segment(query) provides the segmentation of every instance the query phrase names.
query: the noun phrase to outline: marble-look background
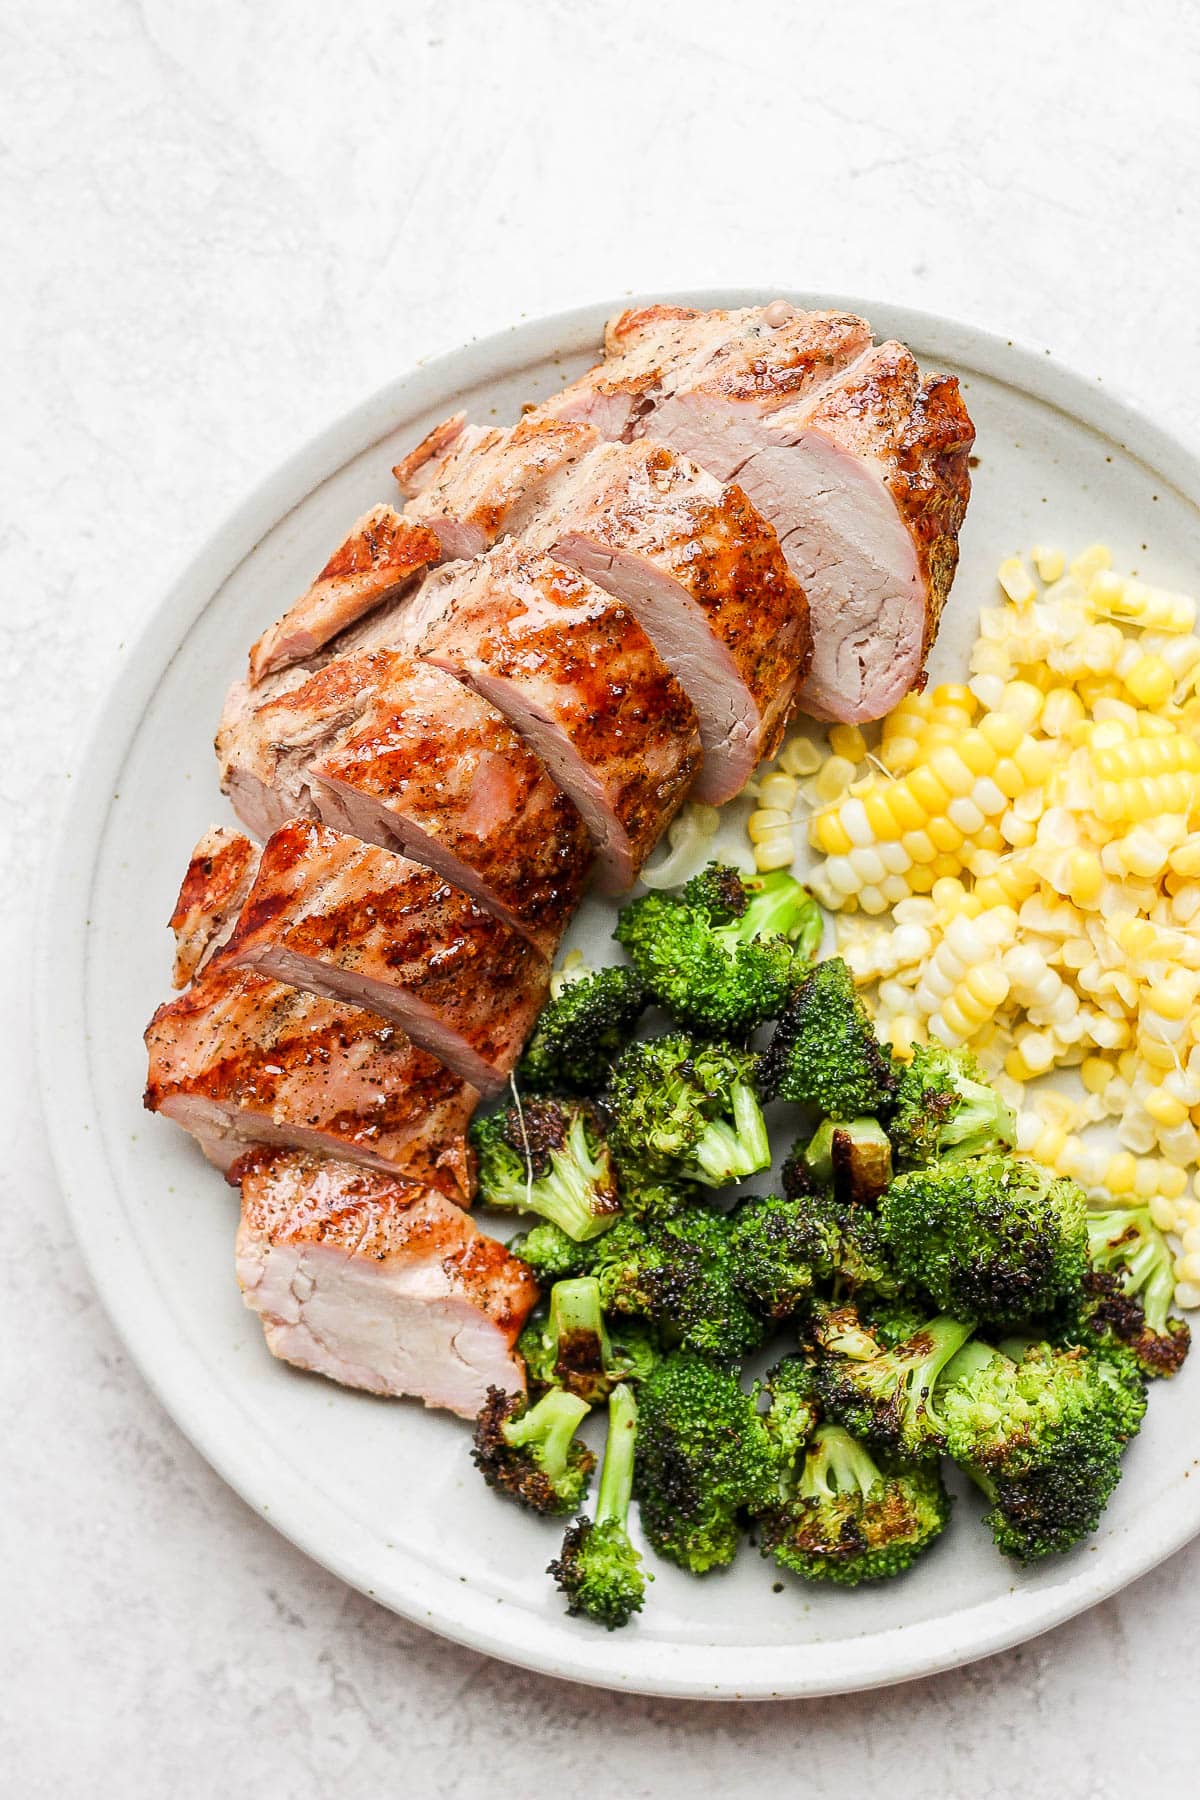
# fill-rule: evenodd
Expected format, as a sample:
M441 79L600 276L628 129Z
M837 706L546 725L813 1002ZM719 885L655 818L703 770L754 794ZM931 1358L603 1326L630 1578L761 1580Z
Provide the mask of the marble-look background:
M0 10L0 340L4 355L0 603L3 1148L0 1465L0 1787L16 1799L449 1795L793 1791L911 1796L1112 1795L1195 1780L1200 1546L1044 1640L956 1674L859 1699L727 1709L606 1696L505 1669L389 1616L304 1560L227 1491L153 1402L97 1305L61 1212L31 1078L27 969L39 859L78 725L120 658L126 633L236 500L300 442L400 368L516 319L611 294L703 282L797 283L929 306L1032 341L1121 387L1179 431L1196 435L1200 333L1200 15L1188 0L960 0L938 4L585 0L9 0Z

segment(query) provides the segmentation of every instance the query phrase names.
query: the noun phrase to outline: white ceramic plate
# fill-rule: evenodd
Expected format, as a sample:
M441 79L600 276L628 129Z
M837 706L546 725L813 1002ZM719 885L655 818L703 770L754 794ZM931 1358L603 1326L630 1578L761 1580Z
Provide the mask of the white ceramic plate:
M397 381L301 452L240 509L159 604L127 657L72 777L73 799L49 871L40 966L40 1058L47 1119L67 1204L99 1290L148 1382L200 1450L254 1508L314 1558L391 1608L469 1646L554 1675L641 1692L700 1697L802 1696L868 1687L949 1667L1028 1638L1120 1588L1200 1531L1200 1378L1194 1370L1154 1393L1150 1417L1099 1534L1075 1554L1023 1574L998 1558L967 1499L942 1543L910 1576L882 1590L831 1593L790 1582L774 1592L775 1570L747 1549L732 1572L699 1582L661 1566L641 1620L617 1635L566 1618L544 1570L558 1532L491 1497L469 1463L467 1429L451 1418L349 1392L273 1363L232 1278L235 1197L181 1131L141 1111L143 1024L168 991L169 939L165 925L189 849L203 827L225 817L209 748L223 693L256 633L305 585L352 518L393 491L389 467L434 421L462 406L476 419L513 420L522 402L548 395L593 358L609 306L595 306L475 344ZM1200 468L1194 458L1099 384L1065 372L1045 356L949 322L864 301L795 295L804 304L846 304L911 345L925 362L959 372L978 428L978 464L960 571L933 666L961 675L979 603L990 598L999 557L1039 539L1076 547L1102 536L1121 560L1171 584L1194 587L1200 560ZM602 946L612 918L593 905L573 936ZM770 296L748 290L681 296L702 305L746 305Z

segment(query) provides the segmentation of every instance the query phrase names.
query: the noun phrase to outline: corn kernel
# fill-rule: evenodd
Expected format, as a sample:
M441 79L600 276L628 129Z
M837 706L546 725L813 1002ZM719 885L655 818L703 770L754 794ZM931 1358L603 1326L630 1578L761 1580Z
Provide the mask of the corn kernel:
M1173 673L1168 665L1161 657L1144 655L1138 659L1123 677L1126 689L1139 703L1148 706L1161 706L1169 701L1174 691L1175 682Z
M1179 1200L1186 1192L1187 1176L1185 1169L1165 1161L1159 1163L1158 1176L1159 1194L1171 1201Z
M786 773L796 778L804 777L815 774L821 767L824 759L820 748L814 740L804 735L798 735L789 739L784 745L777 759Z
M857 766L846 758L834 755L827 758L815 776L814 785L818 798L825 802L831 802L840 798L854 779Z
M765 807L752 812L748 821L747 830L752 842L758 843L782 832L790 832L791 819L788 811L780 808L769 808Z
M1168 1232L1175 1230L1176 1208L1170 1198L1160 1193L1150 1199L1149 1208L1152 1221L1161 1231Z
M1166 1127L1178 1126L1188 1120L1190 1116L1188 1108L1160 1087L1151 1091L1146 1097L1144 1103L1145 1110L1156 1123Z
M1036 598L1037 588L1020 558L1015 555L1001 563L997 571L997 579L1007 598L1015 604L1024 604Z
M1080 1075L1086 1091L1093 1094L1102 1093L1116 1075L1116 1070L1112 1062L1106 1058L1095 1055L1085 1056L1080 1068Z
M1057 581L1063 574L1065 567L1065 556L1060 549L1041 546L1035 546L1032 552L1032 557L1040 579L1045 583Z
M762 779L758 785L758 797L761 805L765 808L780 808L790 812L795 803L798 789L796 779L785 772L771 772Z
M867 745L863 733L857 726L840 724L831 727L827 735L832 751L838 756L857 764L863 761L867 753Z
M1125 1197L1134 1193L1137 1174L1137 1161L1127 1150L1113 1155L1106 1168L1104 1178L1104 1185L1114 1198Z
M778 833L755 845L754 856L756 868L764 873L779 869L790 868L795 858L795 848L790 831Z

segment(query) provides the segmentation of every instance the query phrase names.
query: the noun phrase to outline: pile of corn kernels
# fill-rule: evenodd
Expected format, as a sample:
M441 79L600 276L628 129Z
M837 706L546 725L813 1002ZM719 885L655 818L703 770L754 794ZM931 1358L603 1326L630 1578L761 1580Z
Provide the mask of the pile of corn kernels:
M1097 544L1066 565L1062 553L1044 548L1000 566L1001 602L982 611L969 682L910 695L884 720L873 745L857 727L832 726L827 743L795 734L757 782L749 829L759 869L789 867L804 829L820 857L807 877L819 900L838 917L838 946L862 987L873 989L879 1029L900 1055L925 1040L969 1047L1018 1113L1019 1149L1080 1182L1095 1199L1148 1204L1155 1222L1177 1240L1176 1299L1182 1307L1200 1306L1200 658L1196 602L1113 572L1109 550ZM1064 1066L1079 1070L1081 1097L1027 1083ZM1088 1129L1109 1122L1107 1148Z

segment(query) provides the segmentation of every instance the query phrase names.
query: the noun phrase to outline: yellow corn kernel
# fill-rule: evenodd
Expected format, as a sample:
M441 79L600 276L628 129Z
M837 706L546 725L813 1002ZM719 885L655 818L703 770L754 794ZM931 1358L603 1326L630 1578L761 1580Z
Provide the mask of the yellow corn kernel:
M1152 1198L1149 1204L1149 1210L1152 1221L1161 1231L1168 1232L1174 1231L1176 1227L1177 1210L1170 1197L1160 1193Z
M955 747L960 758L973 775L982 776L990 774L998 759L996 750L981 731L972 728L961 734Z
M959 754L957 748L946 745L935 750L930 757L928 765L938 780L951 796L955 797L968 795L974 784L974 776Z
M777 759L786 773L797 778L815 774L825 760L819 747L814 740L803 735L797 735L785 743Z
M1131 1153L1122 1151L1111 1157L1105 1169L1103 1185L1114 1198L1124 1197L1134 1193L1137 1175L1137 1161Z
M1138 1163L1135 1175L1134 1194L1140 1201L1147 1201L1157 1192L1158 1174L1156 1163L1143 1157Z
M1008 847L1005 839L998 826L989 820L972 834L972 841L976 850L997 856L1003 854Z
M1058 751L1053 742L1028 738L1014 751L1014 759L1029 785L1035 787L1043 783L1053 768Z
M1027 732L1039 718L1044 701L1044 695L1041 689L1029 681L1019 679L1005 684L1003 706L998 709L1008 712L1020 718Z
M765 808L780 808L790 812L795 803L798 791L796 779L783 772L773 771L762 778L758 785L758 796L760 804Z
M1040 720L1041 728L1052 736L1064 736L1085 718L1085 709L1077 693L1064 685L1052 689L1047 693Z
M1035 546L1032 551L1032 557L1040 579L1047 584L1056 581L1063 575L1065 567L1065 555L1060 549L1041 546Z
M1145 1032L1139 1032L1137 1039L1137 1049L1143 1061L1155 1070L1165 1072L1173 1069L1176 1065L1172 1047L1160 1038L1152 1037Z
M760 872L769 872L778 869L790 868L795 858L795 848L790 831L782 832L755 844L754 858L756 867Z
M864 735L858 727L853 725L839 724L831 727L828 732L828 738L831 748L835 754L857 764L863 761L867 753L867 745Z
M924 810L927 818L943 814L951 796L929 765L913 769L905 778L905 784L916 801Z
M1065 863L1066 889L1073 903L1080 907L1092 907L1098 899L1104 884L1104 878L1099 859L1094 852L1077 848L1069 852Z
M899 781L879 790L879 796L899 831L916 830L923 827L928 816L926 809L919 803L907 781Z
M1117 1074L1116 1069L1110 1059L1097 1055L1090 1055L1085 1057L1080 1067L1081 1080L1086 1091L1093 1094L1101 1094Z
M818 798L825 802L831 802L840 798L854 779L857 766L848 759L835 755L828 757L814 778L814 787Z
M750 814L747 826L748 835L753 843L761 842L777 834L790 831L791 820L788 811L778 808L761 808Z
M961 863L961 858L957 856L964 842L964 834L947 817L930 817L925 828L940 855L955 857L953 873L957 873Z
M1036 598L1037 588L1019 556L1014 556L1003 561L997 570L997 580L1008 599L1015 604L1024 604Z
M1200 878L1200 832L1191 835L1169 853L1168 862L1171 869L1176 873L1188 879Z
M1190 1116L1189 1109L1180 1101L1160 1087L1147 1094L1143 1103L1146 1113L1158 1124L1168 1128L1181 1124L1189 1120Z
M1161 1160L1158 1167L1158 1190L1161 1195L1168 1200L1174 1201L1182 1198L1186 1190L1187 1182L1187 1173L1185 1169Z
M1073 559L1069 566L1071 575L1088 582L1099 570L1111 568L1112 562L1112 552L1105 544L1097 543L1086 548Z
M900 1013L893 1016L886 1026L886 1035L895 1055L906 1060L910 1058L915 1047L925 1041L925 1034L920 1020L913 1014Z
M929 893L937 878L932 865L915 865L906 875L910 890L913 895L924 895Z
M979 722L978 731L1001 756L1010 756L1027 734L1027 726L1022 718L1013 713L1000 710L985 715Z
M1190 1016L1194 1003L1196 990L1195 980L1182 970L1167 975L1159 982L1145 989L1142 997L1144 1005L1164 1019L1179 1021Z
M1046 1124L1034 1141L1030 1153L1035 1160L1051 1166L1056 1163L1066 1142L1067 1134L1061 1127Z
M919 830L905 832L900 840L901 847L915 865L933 863L938 854L937 849L927 832Z
M1003 971L995 965L982 965L969 971L961 985L986 1016L1003 1005L1008 995L1010 983Z
M1145 706L1161 706L1169 701L1174 691L1175 679L1170 667L1160 656L1144 655L1137 660L1123 678L1125 688L1136 701Z
M852 848L852 842L834 809L815 814L810 823L810 843L826 855L846 855Z

